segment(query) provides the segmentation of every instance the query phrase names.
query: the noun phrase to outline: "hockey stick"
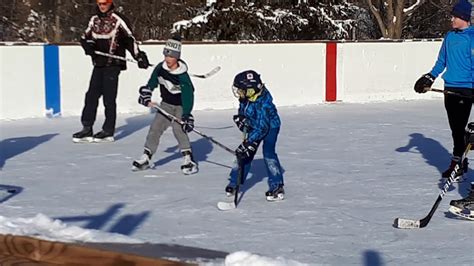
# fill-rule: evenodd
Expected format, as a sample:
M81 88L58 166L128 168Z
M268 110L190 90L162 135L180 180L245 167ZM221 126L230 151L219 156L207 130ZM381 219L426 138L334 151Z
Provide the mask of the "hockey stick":
M94 50L95 54L99 55L116 59L124 61L133 63L138 64L138 62L132 59L124 57L111 54L99 51L95 51ZM149 66L154 66L154 64L149 64Z
M463 162L467 155L471 147L471 143L469 143L466 148L462 157L460 163L456 164L449 177L446 181L444 185L433 206L427 216L420 220L412 220L400 218L395 218L393 226L400 229L408 229L423 228L427 226L440 203L443 198L447 192L449 188L454 181L456 176L456 174L460 167L459 165Z
M221 201L220 200L217 204L217 208L222 211L226 211L229 210L234 209L237 207L238 203L238 197L241 185L243 185L244 181L244 164L242 160L237 156L238 170L236 187L234 193L234 198L233 202ZM247 136L246 130L244 129L243 135L243 139L246 140Z
M235 155L235 151L220 143L213 138L209 136L208 136L201 132L193 128L193 131L199 135L205 138L215 144L234 155ZM170 114L163 109L158 105L157 104L153 104L153 108L154 108L163 115L165 116L172 121L179 123L181 125L185 124L181 120L174 116Z
M237 157L238 169L237 182L236 187L234 193L234 197L233 201L230 202L226 201L219 201L217 204L217 208L222 211L226 211L231 210L236 208L238 204L238 200L241 183L243 183L244 167L243 163Z
M99 51L95 51L94 50L95 54L116 59L133 63L137 64L137 61L136 61L132 59L115 55ZM221 68L222 67L218 66L216 67L207 73L203 74L190 74L192 73L188 74L193 77L200 78L204 79L212 76L221 70ZM149 64L150 66L154 66L154 64Z
M238 195L240 188L240 187L243 183L244 168L244 164L243 164L242 160L238 159L239 168L238 171L237 184L234 197L234 202L235 206L237 206L238 200Z
M465 98L473 99L473 97L464 95L462 94L451 91L438 89L434 88L428 88L427 92L428 91L431 91L445 94L446 95L452 95L460 97Z

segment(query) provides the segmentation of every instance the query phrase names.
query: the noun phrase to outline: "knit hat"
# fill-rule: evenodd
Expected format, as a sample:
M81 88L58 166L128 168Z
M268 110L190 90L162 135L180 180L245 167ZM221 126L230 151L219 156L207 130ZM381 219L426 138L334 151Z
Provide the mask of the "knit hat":
M178 59L180 58L181 50L181 45L182 45L181 41L181 37L177 36L173 36L170 40L169 38L166 43L164 48L163 53L166 56L170 56Z
M471 19L471 15L472 5L469 1L465 0L459 0L459 2L455 4L452 10L451 15L453 15L453 16L469 22Z
M113 0L106 0L105 2L108 4L113 3ZM97 4L99 1L100 0L96 0Z

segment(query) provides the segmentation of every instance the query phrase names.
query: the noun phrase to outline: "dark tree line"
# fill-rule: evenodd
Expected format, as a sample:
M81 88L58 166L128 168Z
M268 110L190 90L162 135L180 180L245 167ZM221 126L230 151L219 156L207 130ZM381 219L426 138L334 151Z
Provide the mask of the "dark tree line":
M453 3L451 0L294 0L221 0L215 1L193 0L136 0L132 1L114 0L117 9L128 17L137 38L142 41L151 40L163 40L177 32L189 41L240 41L245 40L256 41L303 40L363 40L385 38L391 39L408 38L440 38L449 28L449 12ZM53 42L77 42L85 28L90 17L96 10L96 0L3 0L0 4L0 41Z

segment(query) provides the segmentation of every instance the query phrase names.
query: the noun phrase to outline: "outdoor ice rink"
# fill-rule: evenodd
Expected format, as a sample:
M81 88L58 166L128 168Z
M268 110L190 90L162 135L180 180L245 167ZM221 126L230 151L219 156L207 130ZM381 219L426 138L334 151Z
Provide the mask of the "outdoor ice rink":
M224 191L233 158L231 154L194 133L189 134L200 170L197 175L185 176L180 171L181 157L170 129L166 132L154 157L155 169L139 172L131 172L131 162L142 154L145 137L154 114L118 114L116 143L94 144L73 144L70 135L80 129L80 117L42 118L0 121L0 184L18 187L21 191L0 203L0 233L16 233L56 239L102 242L107 240L99 236L87 239L51 230L54 226L38 223L20 228L17 218L33 218L41 214L69 225L126 235L123 240L179 245L231 253L245 251L268 258L281 265L305 264L318 265L474 265L474 222L456 219L447 212L449 201L466 196L470 181L474 178L474 172L467 173L465 182L455 184L444 199L428 226L422 229L404 230L392 228L394 218L421 219L429 212L443 184L439 174L448 166L452 145L451 136L442 99L431 100L395 101L361 104L338 103L279 108L282 124L277 149L284 171L286 198L283 202L267 203L263 194L268 189L263 159L259 150L243 189L244 193L237 209L226 212L219 211L215 205L226 197ZM198 130L234 149L240 143L241 135L231 120L235 110L193 111ZM99 131L104 116L100 114L94 130ZM222 257L210 261L222 265Z

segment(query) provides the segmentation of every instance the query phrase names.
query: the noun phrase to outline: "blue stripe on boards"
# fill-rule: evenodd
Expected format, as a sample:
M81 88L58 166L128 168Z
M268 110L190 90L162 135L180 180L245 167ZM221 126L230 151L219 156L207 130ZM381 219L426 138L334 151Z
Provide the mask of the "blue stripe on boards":
M60 96L60 85L59 50L58 46L54 45L44 45L44 62L45 84L46 115L49 117L59 116L61 111Z

